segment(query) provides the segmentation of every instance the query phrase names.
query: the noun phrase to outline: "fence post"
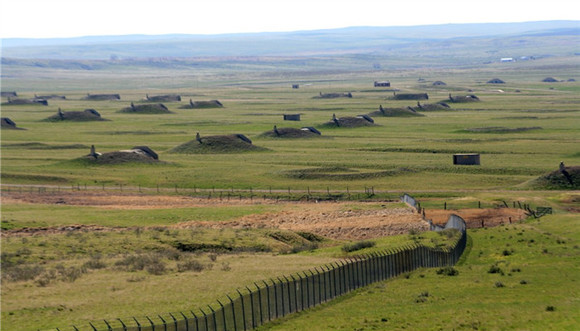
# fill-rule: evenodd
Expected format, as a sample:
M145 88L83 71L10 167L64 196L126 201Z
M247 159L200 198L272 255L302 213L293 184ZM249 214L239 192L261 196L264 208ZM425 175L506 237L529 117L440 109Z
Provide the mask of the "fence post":
M262 292L258 285L254 282L255 287L256 286L258 293L259 306L260 324L261 326L263 323L263 312L262 296Z
M212 319L214 327L214 330L217 330L217 323L215 310L209 305L207 305L211 312L212 312L211 316L212 314Z
M262 282L265 284L267 292L267 298L268 316L268 321L272 320L271 319L271 310L270 293L270 288L268 284L264 281Z
M235 308L234 303L230 296L228 295L226 295L230 301L230 304L232 308L232 315L233 319L234 331L237 331L237 325L235 312ZM197 329L196 331L198 331Z
M147 316L146 317L147 319L150 323L152 330L153 331L155 331L155 326L152 320ZM94 330L96 331L96 329Z
M192 311L190 311L192 314L194 318L196 327L196 331L199 331L199 320L196 314Z
M285 307L284 300L285 302L284 284L283 282L278 276L277 279L279 282L278 284L280 285L281 301L280 299L281 305L281 312L282 316L284 316L286 315L285 311Z
M164 331L167 331L167 325L165 320L159 315L158 316L161 320L163 324L164 328Z
M188 319L183 312L180 312L180 313L184 319L186 330L187 331L189 331L189 321Z
M133 317L133 318L137 325L138 329L138 331L141 331L141 325L135 317Z
M250 296L250 300L251 310L250 308L252 319L252 328L256 328L255 318L254 309L254 304L253 293L246 285L246 288L249 292Z
M292 313L292 298L290 288L290 283L287 277L285 276L283 276L286 282L287 289L288 295L288 312L289 314ZM296 312L296 308L295 306L295 310Z
M225 308L223 304L218 300L216 300L220 306L222 310L222 317L224 330L227 330L226 318L225 313ZM176 329L177 331L177 328Z
M107 329L112 331L113 330L109 323L105 320L103 320L106 325L107 325Z
M170 317L174 320L174 324L175 330L177 330L177 326L178 327L176 318L172 315L174 314L169 313Z
M247 329L246 324L246 319L245 306L243 296L239 290L240 289L236 289L236 290L240 296L241 303L242 307L242 312L244 327L244 331L248 330Z
M127 331L127 328L124 322L119 318L117 318L117 319L121 324L123 328L124 331Z
M307 308L310 308L310 300L309 277L306 273L307 272L303 272L305 276L306 284L307 303Z

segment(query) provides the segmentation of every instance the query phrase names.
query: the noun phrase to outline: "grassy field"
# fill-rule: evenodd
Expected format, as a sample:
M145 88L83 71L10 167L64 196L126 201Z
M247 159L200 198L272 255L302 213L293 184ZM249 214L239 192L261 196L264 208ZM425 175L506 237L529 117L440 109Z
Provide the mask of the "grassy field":
M51 99L48 106L2 104L2 114L26 130L1 129L2 192L50 192L77 189L121 191L208 196L221 193L290 198L296 201L311 189L321 195L353 193L352 198L375 198L378 206L408 191L427 208L440 208L446 202L452 208L472 208L479 202L488 207L511 201L554 207L555 215L522 224L470 232L472 248L456 277L443 277L428 269L415 272L408 277L381 283L272 327L276 329L303 329L310 325L327 325L329 329L505 329L547 329L571 329L579 323L577 294L578 256L578 188L553 190L532 186L533 179L557 169L561 160L569 166L580 164L580 82L541 83L545 77L578 78L577 58L545 58L533 61L465 67L352 72L333 64L333 71L276 70L263 63L259 70L211 68L87 70L21 67L3 67L2 91L16 90L22 99L45 94L66 94L66 100ZM296 233L273 229L178 229L171 227L185 221L231 222L243 216L285 212L281 204L259 203L237 206L140 209L116 209L2 201L2 231L76 226L103 226L107 231L78 231L2 237L2 330L48 329L94 320L186 310L215 303L215 299L261 279L288 274L343 258L342 241L325 239L313 242ZM390 80L397 93L429 93L428 104L449 99L448 95L477 94L481 102L452 104L449 110L426 112L416 117L374 117L376 126L356 128L330 128L324 125L333 118L367 114L383 107L415 107L416 101L390 101L393 91L372 88L374 80ZM195 139L197 131L203 137L243 133L265 152L185 154L169 152L175 147ZM146 145L159 154L160 163L99 165L82 160L93 144L102 153ZM120 109L144 103L145 94L181 94L182 102L164 103L172 114L119 113ZM320 137L305 139L267 138L261 135L274 127L313 126L323 132ZM61 108L63 112L96 109L107 122L45 122ZM417 240L415 234L376 239L375 249L395 247ZM452 153L481 153L481 166L453 166ZM225 108L180 109L192 101L219 100ZM87 93L120 93L119 101L83 101ZM209 251L184 252L175 248L178 243L205 244ZM321 93L352 93L353 98L315 99ZM424 234L423 242L442 245L437 234ZM282 121L282 114L299 114L301 122ZM487 272L496 263L504 272L503 276ZM507 83L499 85L485 83L496 76ZM432 86L435 80L445 81L447 86ZM361 194L371 186L375 196ZM350 208L366 208L353 201Z

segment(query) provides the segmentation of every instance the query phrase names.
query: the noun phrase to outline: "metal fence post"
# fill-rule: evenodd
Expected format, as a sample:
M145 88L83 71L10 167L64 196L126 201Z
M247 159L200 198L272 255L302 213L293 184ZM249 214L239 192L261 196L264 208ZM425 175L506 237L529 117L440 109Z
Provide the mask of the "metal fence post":
M292 275L290 275L291 278L293 282L294 290L294 304L295 312L298 312L298 296L299 288L298 288L296 280L294 276Z
M107 325L107 329L111 331L113 330L110 324L105 320L103 320L106 325Z
M284 316L286 315L285 310L285 303L284 305L285 297L283 281L278 277L277 279L279 282L280 288L281 300L280 298L281 306L281 312L282 316Z
M215 310L209 305L207 305L211 312L212 312L211 316L212 314L213 327L214 325L213 329L216 330L217 330L217 323Z
M159 315L157 316L161 319L162 323L163 321L164 331L167 331L167 325L165 320Z
M133 317L133 318L137 325L138 329L138 331L141 331L141 325L135 317Z
M240 296L241 303L242 307L242 313L243 319L244 331L248 330L247 329L246 324L246 317L245 306L243 296L239 290L239 289L236 290Z
M254 309L254 304L253 293L246 285L246 289L249 291L250 297L250 302L252 321L252 328L256 328L255 318Z
M155 326L152 320L147 316L146 317L147 319L150 323L152 330L153 331L155 331Z
M262 296L262 292L258 285L255 283L253 284L256 286L258 293L259 306L260 324L261 326L263 323L263 311Z
M196 329L196 331L199 331L199 320L196 314L192 311L190 311L194 317L195 321Z
M225 308L223 304L218 300L216 300L220 306L222 310L222 317L224 330L227 330L227 326L225 312Z
M231 307L232 307L233 323L234 327L234 331L237 331L237 325L235 312L235 308L234 303L230 296L228 295L226 295L230 301ZM197 329L196 331L198 331Z
M272 320L271 319L271 310L270 293L270 289L268 284L264 281L262 282L265 284L267 292L267 298L268 316L268 321Z
M189 331L189 321L188 319L183 312L180 312L180 313L184 319L186 330L187 331Z
M278 310L278 300L277 287L275 282L271 279L270 280L272 281L274 288L274 299L275 313L275 317L277 318L279 317Z
M207 317L207 315L200 307L200 310L202 313L204 317L205 330L208 330L209 328Z

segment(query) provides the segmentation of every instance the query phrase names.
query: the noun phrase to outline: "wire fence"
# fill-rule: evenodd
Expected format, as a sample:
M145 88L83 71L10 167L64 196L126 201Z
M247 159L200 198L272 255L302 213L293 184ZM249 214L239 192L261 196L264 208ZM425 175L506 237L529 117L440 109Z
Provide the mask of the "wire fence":
M453 266L459 259L465 249L467 241L466 224L460 216L452 215L444 228L435 226L431 229L437 231L444 229L453 228L461 232L459 238L451 248L433 248L420 245L407 246L396 249L363 255L314 268L303 272L261 281L237 290L235 296L226 295L227 299L194 311L160 314L156 316L134 317L129 319L92 322L82 328L75 326L55 330L89 330L98 331L105 330L154 331L158 330L171 331L203 331L250 330L281 317L319 305L356 289L421 268Z

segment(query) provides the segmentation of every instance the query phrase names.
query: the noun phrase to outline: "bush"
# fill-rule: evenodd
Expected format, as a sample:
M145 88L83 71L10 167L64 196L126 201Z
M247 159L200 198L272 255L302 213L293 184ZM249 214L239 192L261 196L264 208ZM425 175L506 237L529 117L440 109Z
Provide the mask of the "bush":
M107 267L106 263L101 260L100 257L93 257L92 259L88 261L83 264L83 267L87 269L102 269Z
M495 287L498 288L506 287L505 286L501 281L500 283L499 281L495 283Z
M6 266L3 262L2 269L2 279L8 281L26 281L35 279L36 277L40 275L45 271L44 267L36 265L32 266L28 265L22 265Z
M458 274L458 270L455 269L455 268L448 266L446 267L444 267L437 270L436 273L440 275L453 276L459 275Z
M376 243L372 241L361 241L351 244L345 244L342 248L343 251L348 253L366 248L375 247Z
M492 265L488 271L488 273L495 274L497 273L498 274L504 275L504 273L502 269L498 266L494 264L495 265Z
M555 307L553 306L547 306L546 309L546 311L552 312L555 311Z
M196 260L190 260L182 263L177 263L177 268L178 272L192 271L199 272L203 271L207 267L205 265L200 262Z

